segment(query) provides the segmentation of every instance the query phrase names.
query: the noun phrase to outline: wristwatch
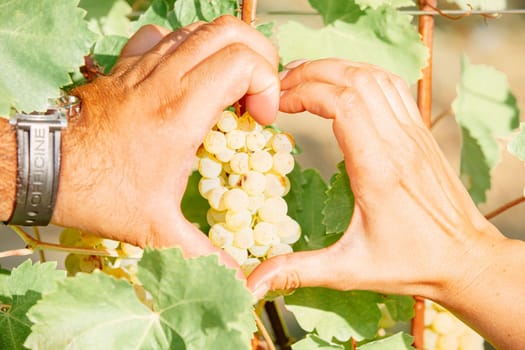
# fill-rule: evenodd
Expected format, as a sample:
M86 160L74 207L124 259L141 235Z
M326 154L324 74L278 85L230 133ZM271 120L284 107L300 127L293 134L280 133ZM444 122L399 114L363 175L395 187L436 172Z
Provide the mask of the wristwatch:
M52 216L57 193L58 179L60 167L61 130L66 127L68 118L79 113L80 109L80 100L74 96L64 96L51 101L46 112L18 113L10 119L10 124L16 129L18 166L17 173L16 201L13 213L7 224L11 225L34 226L44 226L49 224Z

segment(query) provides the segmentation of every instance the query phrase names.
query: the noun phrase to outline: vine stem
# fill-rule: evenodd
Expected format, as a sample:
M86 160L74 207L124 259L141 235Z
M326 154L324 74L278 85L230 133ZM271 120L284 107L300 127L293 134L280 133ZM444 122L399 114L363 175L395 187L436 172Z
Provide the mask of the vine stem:
M274 301L269 301L264 304L265 310L273 330L277 344L281 350L291 350L291 345L293 341L290 337L287 329L280 312L276 305Z
M423 43L429 51L429 57L427 66L422 71L423 77L418 81L417 96L417 104L423 120L426 126L431 128L432 124L431 118L432 96L432 69L434 20L434 16L424 15L419 17L418 28ZM414 309L415 314L411 324L411 332L414 338L414 347L420 349L424 349L424 319L425 303L424 299L416 296ZM419 6L420 10L425 11L431 10L437 6L437 0L419 0Z
M489 220L499 215L509 209L524 202L525 202L525 197L521 197L517 198L509 202L489 213L485 215L485 218Z
M8 226L26 243L26 248L10 251L0 253L0 258L3 257L19 255L27 255L31 254L36 250L51 250L56 251L90 255L113 257L122 257L116 250L90 248L86 248L67 246L47 242L43 242L38 239L33 238L30 234L26 233L20 226Z
M255 21L256 14L257 0L243 0L240 2L241 6L241 19L246 23L250 25L253 25Z
M264 324L257 313L257 312L254 311L255 319L257 328L258 328L265 341L267 346L268 346L268 350L276 350L275 346Z
M36 226L34 226L33 229L33 231L35 235L36 240L41 241L41 237L39 228ZM39 250L40 261L43 262L47 261L46 260L44 250Z

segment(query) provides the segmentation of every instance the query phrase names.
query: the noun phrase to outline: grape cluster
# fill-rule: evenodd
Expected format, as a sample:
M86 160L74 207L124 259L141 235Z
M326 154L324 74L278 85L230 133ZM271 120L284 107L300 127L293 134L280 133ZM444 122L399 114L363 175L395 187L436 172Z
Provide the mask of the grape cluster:
M207 135L197 153L198 163L198 170L202 177L199 183L199 193L208 200L210 207L207 213L207 220L210 226L209 237L212 244L223 249L235 259L247 276L265 258L292 252L291 244L295 243L300 237L301 231L299 224L287 215L288 208L284 197L290 189L290 182L286 175L294 169L294 159L291 153L294 147L294 141L291 135L278 131L271 127L262 127L247 113L240 116L230 111L224 111L215 126Z
M484 350L484 342L483 338L457 318L447 310L439 305L430 301L426 301L425 312L425 328L424 335L425 349L432 350Z
M66 256L64 264L69 276L73 276L79 272L83 272L90 273L98 269L117 278L123 278L129 281L136 282L135 278L137 267L137 258L142 255L142 249L129 244L108 239L104 239L98 236L75 229L68 228L62 231L59 238L60 244L64 246L112 251L116 253L117 257L71 253Z

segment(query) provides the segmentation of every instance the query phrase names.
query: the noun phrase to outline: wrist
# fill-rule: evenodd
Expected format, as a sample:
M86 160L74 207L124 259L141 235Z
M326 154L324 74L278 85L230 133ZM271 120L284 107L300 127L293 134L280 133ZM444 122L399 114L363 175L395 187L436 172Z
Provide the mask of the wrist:
M11 216L14 207L16 194L17 162L17 157L16 134L7 119L0 117L0 221L7 221Z

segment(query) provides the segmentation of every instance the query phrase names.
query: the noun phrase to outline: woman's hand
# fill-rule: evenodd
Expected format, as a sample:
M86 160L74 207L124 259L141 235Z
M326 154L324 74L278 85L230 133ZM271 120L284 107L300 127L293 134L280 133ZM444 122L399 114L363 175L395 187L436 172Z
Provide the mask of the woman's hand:
M362 289L390 293L421 295L437 299L451 283L456 288L468 284L477 273L471 266L462 264L466 255L480 263L474 269L483 270L492 260L486 257L492 243L502 240L501 234L482 217L443 155L428 129L423 125L416 106L404 81L374 66L332 59L294 64L283 74L280 110L290 113L307 111L333 120L333 130L344 155L346 167L355 197L355 207L351 223L342 238L334 245L322 250L296 253L270 259L257 268L249 278L249 285L259 298L269 290L298 288L304 286L323 286L344 290Z
M190 256L219 252L225 260L234 265L233 260L210 244L209 240L183 216L180 206L197 148L225 108L246 95L247 108L260 123L271 123L277 113L279 93L279 80L277 75L278 57L271 43L255 30L233 17L224 16L211 23L196 23L173 33L156 26L144 26L128 42L111 74L100 78L75 90L82 102L81 115L75 120L71 120L63 139L62 150L62 164L57 202L52 221L60 225L75 227L110 238L144 246L156 247L178 245Z

